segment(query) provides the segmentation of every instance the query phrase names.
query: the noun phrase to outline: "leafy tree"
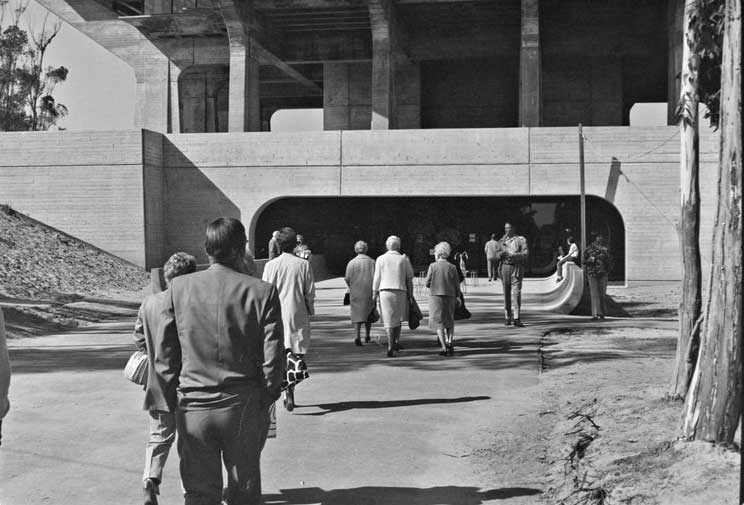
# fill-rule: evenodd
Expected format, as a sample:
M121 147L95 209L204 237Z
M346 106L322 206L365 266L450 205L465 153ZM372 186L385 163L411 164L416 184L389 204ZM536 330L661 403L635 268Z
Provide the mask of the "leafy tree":
M44 65L44 59L49 46L61 29L60 21L50 24L46 15L39 31L22 29L20 22L27 10L28 0L12 4L7 0L0 0L0 131L47 130L67 114L67 109L62 103L57 103L52 95L57 84L66 80L69 71L63 66L56 68Z

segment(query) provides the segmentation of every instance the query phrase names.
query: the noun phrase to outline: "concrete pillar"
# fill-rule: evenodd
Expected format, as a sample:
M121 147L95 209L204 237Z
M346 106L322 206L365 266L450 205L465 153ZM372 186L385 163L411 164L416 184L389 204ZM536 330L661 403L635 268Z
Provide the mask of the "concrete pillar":
M392 22L392 2L388 0L370 0L369 7L372 38L372 69L371 92L371 116L370 129L390 129L395 128L395 114L394 77L395 72L394 49Z
M169 121L167 131L169 133L181 133L180 109L179 88L178 83L181 69L172 62L169 62L169 108L170 106Z
M539 26L539 0L521 0L521 31L519 109L519 126L540 126L542 122L541 64L541 56Z
M354 63L324 63L323 91L324 125L324 130L356 130L369 129L371 121L371 64L367 62L358 62Z
M400 129L417 129L421 128L421 94L420 63L411 61L406 58L399 58L396 66L395 79L395 97L396 127Z
M684 7L684 0L669 0L667 6L668 61L668 76L667 121L669 125L677 125L676 110L680 95L680 81L682 69L683 37Z
M255 131L260 131L261 127L259 83L259 63L252 50L250 39L246 38L236 37L230 40L229 95L228 131L232 132Z
M143 128L163 133L168 132L170 123L170 98L169 69L170 63L165 56L159 54L145 57L133 64L136 84L135 128Z

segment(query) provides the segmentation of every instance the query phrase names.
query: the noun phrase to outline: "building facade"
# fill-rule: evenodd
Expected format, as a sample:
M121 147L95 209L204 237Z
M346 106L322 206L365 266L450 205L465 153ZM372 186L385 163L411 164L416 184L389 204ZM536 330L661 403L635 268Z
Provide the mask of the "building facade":
M172 251L186 250L205 260L202 245L204 227L219 215L238 217L248 225L251 245L260 258L271 230L293 224L331 265L345 263L355 240L366 239L377 253L389 233L399 234L416 264L426 265L432 245L443 238L469 253L476 268L486 265L479 256L483 243L508 220L517 224L533 248L532 275L546 275L554 264L557 247L567 234L578 235L579 157L577 123L584 124L588 229L606 234L617 259L613 279L626 282L675 281L681 276L676 227L679 211L679 144L676 127L629 128L630 109L638 102L667 102L671 124L679 90L682 3L678 0L115 0L39 0L42 4L132 66L136 83L136 130L125 132L72 132L3 134L0 138L0 199L19 210L144 267L159 266ZM706 261L714 194L712 174L717 161L717 139L712 132L701 137L703 220L701 238ZM269 132L271 117L277 110L322 107L325 131L293 134Z

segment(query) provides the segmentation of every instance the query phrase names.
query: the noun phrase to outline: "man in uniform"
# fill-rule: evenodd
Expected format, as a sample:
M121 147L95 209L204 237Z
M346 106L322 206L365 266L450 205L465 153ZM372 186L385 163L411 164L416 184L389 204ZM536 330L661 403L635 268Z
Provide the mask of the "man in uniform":
M528 246L525 237L516 234L513 226L508 222L504 225L505 235L498 241L498 250L496 254L500 262L499 277L501 277L504 295L505 325L513 325L520 328L524 326L520 319L521 293L522 281L528 258Z

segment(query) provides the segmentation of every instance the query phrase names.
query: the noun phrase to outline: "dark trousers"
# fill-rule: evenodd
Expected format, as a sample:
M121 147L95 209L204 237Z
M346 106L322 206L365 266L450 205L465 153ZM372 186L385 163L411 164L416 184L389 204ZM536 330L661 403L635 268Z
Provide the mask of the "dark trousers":
M598 277L592 276L587 276L590 292L591 308L593 316L605 316L606 312L605 303L606 290L607 290L608 277L606 274Z
M224 462L228 478L225 502L229 505L259 505L261 500L260 452L265 441L268 420L265 410L261 406L261 393L257 390L246 395L238 403L220 408L186 410L179 408L176 413L176 422L179 435L177 445L181 462L180 466L182 482L185 492L185 505L220 505L223 498L222 463Z
M488 278L495 281L498 276L498 264L499 260L495 258L488 258L487 260Z
M505 319L509 320L516 319L520 319L521 299L522 278L514 275L518 268L514 265L502 263L499 273L502 282L504 298L504 305Z

